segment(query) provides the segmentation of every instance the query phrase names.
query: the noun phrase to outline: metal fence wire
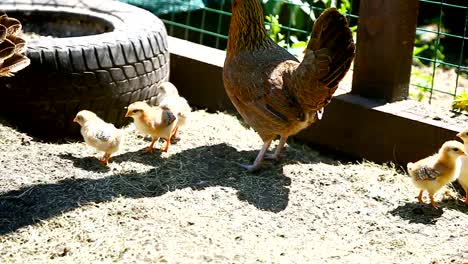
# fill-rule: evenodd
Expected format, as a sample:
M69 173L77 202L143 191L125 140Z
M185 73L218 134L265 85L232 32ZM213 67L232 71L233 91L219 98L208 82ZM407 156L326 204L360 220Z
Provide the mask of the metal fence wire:
M413 54L413 62L410 91L410 98L449 108L468 110L468 52L466 47L468 19L468 1L452 0L420 0L420 7ZM149 10L159 16L166 25L169 35L219 49L225 50L227 43L227 37L231 13L231 0L120 0ZM263 5L266 26L271 38L294 54L300 57L307 41L314 21L325 8L332 6L337 8L346 15L353 32L357 31L359 0L259 0Z

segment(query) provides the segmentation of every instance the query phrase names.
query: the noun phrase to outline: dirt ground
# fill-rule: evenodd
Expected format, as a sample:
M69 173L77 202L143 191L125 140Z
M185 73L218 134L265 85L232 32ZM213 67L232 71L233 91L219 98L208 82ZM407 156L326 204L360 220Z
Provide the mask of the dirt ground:
M366 161L352 162L327 155L293 141L287 147L284 160L277 164L271 164L260 173L253 174L245 172L237 163L251 163L261 145L260 139L253 130L243 127L235 117L227 114L195 111L189 126L181 133L181 140L171 147L169 154L147 154L142 151L150 142L133 131L128 137L127 143L120 153L114 156L108 167L101 166L96 159L97 154L82 142L48 143L37 141L0 122L0 263L82 263L101 262L142 263L368 263L461 263L468 260L468 208L445 193L457 194L450 190L439 193L440 211L417 203L416 197L417 191L404 172L390 165L377 165Z

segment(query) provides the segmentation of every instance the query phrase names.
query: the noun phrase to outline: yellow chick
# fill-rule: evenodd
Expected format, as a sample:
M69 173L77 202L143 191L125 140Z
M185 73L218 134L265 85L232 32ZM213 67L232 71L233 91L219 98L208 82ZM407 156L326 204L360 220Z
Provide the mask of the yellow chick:
M170 110L164 109L158 106L149 106L146 102L138 101L129 105L127 110L126 117L130 117L133 118L136 129L142 133L152 136L152 141L149 147L145 150L150 153L154 152L153 145L160 137L166 139L166 144L163 150L165 152L169 151L170 139L174 133L177 126L176 117Z
M178 129L186 125L190 114L191 113L191 109L186 99L180 96L176 87L172 83L168 82L163 82L158 88L158 93L156 99L156 104L163 108L170 110L177 118L177 124L173 136L174 138L177 137Z
M461 169L458 181L464 190L465 192L465 199L464 203L468 205L468 157L462 157L461 160L462 166L461 164ZM468 128L467 128L458 133L457 136L458 137L463 140L465 152L468 153Z
M412 179L413 184L421 190L418 196L418 199L420 203L424 204L422 197L424 190L428 192L429 194L431 206L434 208L438 208L437 204L434 200L434 194L444 186L450 182L454 181L457 177L458 170L456 166L460 166L458 158L465 155L463 144L453 140L445 142L436 154L425 158L414 163L411 162L407 164L408 172Z
M124 140L125 134L133 129L132 125L126 128L118 129L112 124L107 123L100 118L93 112L87 110L83 110L78 112L73 121L78 123L81 127L80 131L86 143L99 151L105 151L104 156L100 160L102 164L107 165L111 155L118 151Z

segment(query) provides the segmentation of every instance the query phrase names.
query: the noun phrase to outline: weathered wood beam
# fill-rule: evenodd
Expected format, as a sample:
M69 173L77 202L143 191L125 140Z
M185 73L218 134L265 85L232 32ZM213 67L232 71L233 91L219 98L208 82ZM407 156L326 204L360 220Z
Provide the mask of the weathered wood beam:
M407 98L410 80L412 59L412 53L414 44L419 4L419 0L361 0L360 3L358 29L356 53L354 64L353 82L352 93L369 98L382 99L387 102L393 102Z

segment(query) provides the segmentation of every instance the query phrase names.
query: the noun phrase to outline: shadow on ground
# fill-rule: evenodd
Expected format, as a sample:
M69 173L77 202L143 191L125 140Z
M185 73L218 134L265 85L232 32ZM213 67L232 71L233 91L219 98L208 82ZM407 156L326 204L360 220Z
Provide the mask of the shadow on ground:
M417 202L408 202L403 205L399 206L390 212L393 216L399 216L403 219L407 220L411 223L419 223L428 225L432 225L436 224L437 220L443 215L443 210L440 206L437 210L433 208L428 205L422 205Z
M390 212L392 215L401 217L401 218L409 221L409 223L418 223L428 225L432 225L436 224L438 220L443 214L445 209L456 210L468 214L468 210L465 205L455 200L448 200L439 203L439 208L437 209L432 208L429 204L423 205L417 202L408 202L403 205L399 206Z
M88 203L99 203L109 201L121 196L130 198L157 197L174 190L188 188L199 190L214 186L222 186L234 188L238 191L238 198L251 204L259 209L274 212L279 212L287 208L291 179L285 176L282 169L284 164L270 166L257 174L248 173L235 162L250 162L257 156L257 151L239 151L225 144L219 144L211 146L204 146L184 151L166 158L161 158L156 155L150 156L142 151L132 152L113 157L113 162L120 162L129 160L150 165L155 167L144 173L129 172L122 174L117 174L99 179L76 179L70 178L51 184L40 184L8 192L0 195L0 234L5 234L35 223L74 209ZM99 165L96 160L91 158L79 159L67 154L60 157L71 160L76 167L97 171L106 170Z

